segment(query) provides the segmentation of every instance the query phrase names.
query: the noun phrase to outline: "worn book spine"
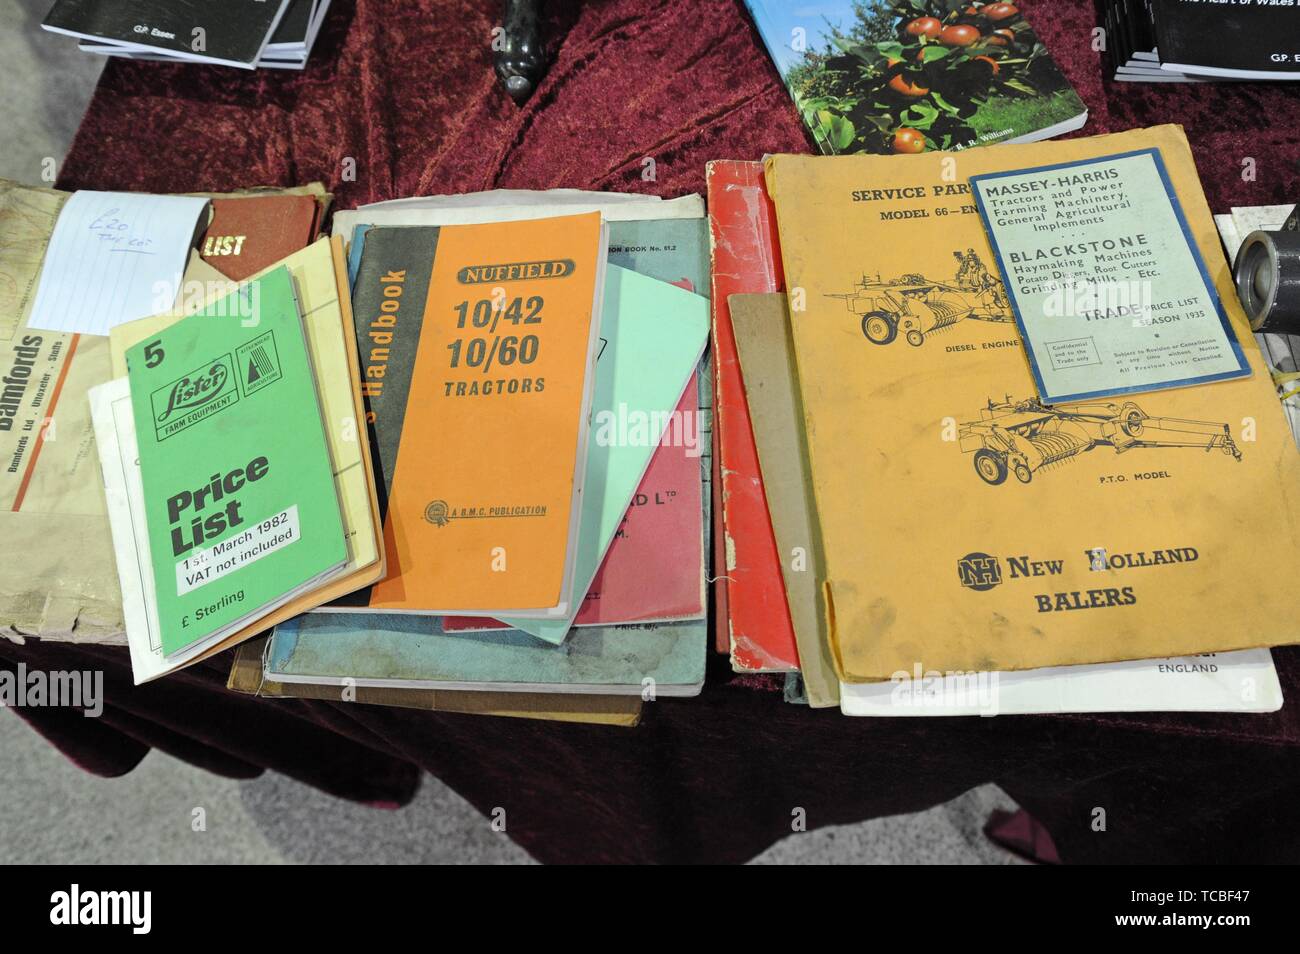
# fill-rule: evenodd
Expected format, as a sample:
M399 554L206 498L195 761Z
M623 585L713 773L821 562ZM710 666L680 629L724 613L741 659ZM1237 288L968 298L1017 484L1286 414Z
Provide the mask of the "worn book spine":
M722 562L715 572L718 588L724 591L728 614L724 629L733 667L740 671L790 671L798 668L798 653L761 476L727 300L732 294L782 291L780 255L773 209L765 191L761 163L721 161L708 164L707 175L712 251L712 288L715 409L721 491L720 527L717 531Z
M400 229L374 229L369 232L353 295L353 310L367 424L379 473L381 514L385 514L410 394L415 355L420 339L432 259L436 253L439 231L437 227L416 227Z
M415 350L419 341L430 273L429 264L437 246L438 227L414 227L399 229L370 229L352 290L352 309L370 455L375 471L380 521L386 518L390 490L407 407ZM331 603L334 607L356 609L369 606L372 587L366 587Z

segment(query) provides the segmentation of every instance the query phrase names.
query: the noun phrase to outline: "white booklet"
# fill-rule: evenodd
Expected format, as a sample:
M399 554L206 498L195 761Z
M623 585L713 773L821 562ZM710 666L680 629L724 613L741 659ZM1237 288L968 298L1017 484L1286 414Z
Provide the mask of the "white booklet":
M1269 649L1253 649L1226 653L1091 665L1054 667L1011 672L974 672L961 674L919 673L897 674L892 681L861 684L841 683L841 711L849 716L948 716L1168 711L1271 712L1280 709L1284 697Z
M703 197L693 194L669 200L629 193L604 193L565 189L541 191L521 190L495 190L464 195L409 197L334 212L331 235L340 236L349 246L357 226L427 226L527 220L600 211L606 222L652 220L704 217Z
M139 456L128 379L124 377L90 389L89 397L123 602L123 616L136 686L196 662L212 651L212 647L201 642L168 657L163 651L145 513L144 491L139 468Z

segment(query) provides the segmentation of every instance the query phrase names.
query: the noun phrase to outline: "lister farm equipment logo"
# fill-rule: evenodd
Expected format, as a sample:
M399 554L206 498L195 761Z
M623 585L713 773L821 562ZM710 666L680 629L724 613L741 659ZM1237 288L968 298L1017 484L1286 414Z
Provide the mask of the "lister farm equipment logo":
M957 565L958 575L962 586L980 592L990 590L1002 582L1001 566L997 557L981 552L973 552L959 558Z
M225 354L208 362L166 386L155 390L151 395L157 439L161 441L237 402L239 398L231 357Z

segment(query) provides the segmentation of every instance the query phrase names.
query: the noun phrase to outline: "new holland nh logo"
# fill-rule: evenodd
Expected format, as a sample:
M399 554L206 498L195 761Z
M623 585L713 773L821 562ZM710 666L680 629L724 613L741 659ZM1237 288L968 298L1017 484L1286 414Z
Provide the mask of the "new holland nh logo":
M957 580L963 588L976 592L987 592L1004 583L1022 580L1047 579L1064 575L1066 561L1059 559L1032 559L1028 554L1005 558L1006 573L1000 557L975 550L957 559ZM1090 589L1030 593L1037 612L1042 613L1130 606L1138 602L1134 586L1109 586ZM1084 552L1088 571L1110 574L1150 567L1175 565L1193 562L1199 558L1198 551L1190 547L1177 548L1129 553L1108 554L1104 548L1092 548Z
M958 575L962 586L980 592L990 590L1002 582L1001 566L997 557L981 552L973 552L958 559Z

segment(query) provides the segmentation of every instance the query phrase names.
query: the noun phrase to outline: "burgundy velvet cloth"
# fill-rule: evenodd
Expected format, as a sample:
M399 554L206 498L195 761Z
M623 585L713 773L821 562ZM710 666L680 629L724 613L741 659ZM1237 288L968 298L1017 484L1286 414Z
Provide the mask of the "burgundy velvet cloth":
M46 708L19 711L47 738L90 772L121 775L154 747L224 775L243 779L269 767L343 797L385 805L409 800L423 769L436 774L484 812L506 807L510 836L543 861L741 861L790 833L793 809L803 808L810 828L924 808L994 780L1046 826L1064 862L1300 859L1300 830L1293 810L1300 788L1300 649L1275 652L1288 702L1279 714L855 720L784 703L772 680L736 677L715 657L701 698L649 703L642 726L628 730L315 702L258 700L225 691L225 656L142 688L132 688L126 650L34 643L0 645L0 666L104 670L108 705L100 720ZM489 0L335 0L309 69L301 74L110 62L62 171L60 187L189 192L324 180L342 207L399 196L505 187L619 189L673 196L703 189L705 161L809 149L801 125L739 0L602 0L545 3L553 66L537 93L521 110L513 105L492 76L489 45L499 5ZM1025 3L1040 34L1091 109L1089 134L1172 120L1187 127L1212 209L1295 200L1300 182L1300 104L1294 86L1128 85L1103 81L1093 33L1095 10L1070 0ZM1105 810L1105 831L1093 830L1097 808Z

